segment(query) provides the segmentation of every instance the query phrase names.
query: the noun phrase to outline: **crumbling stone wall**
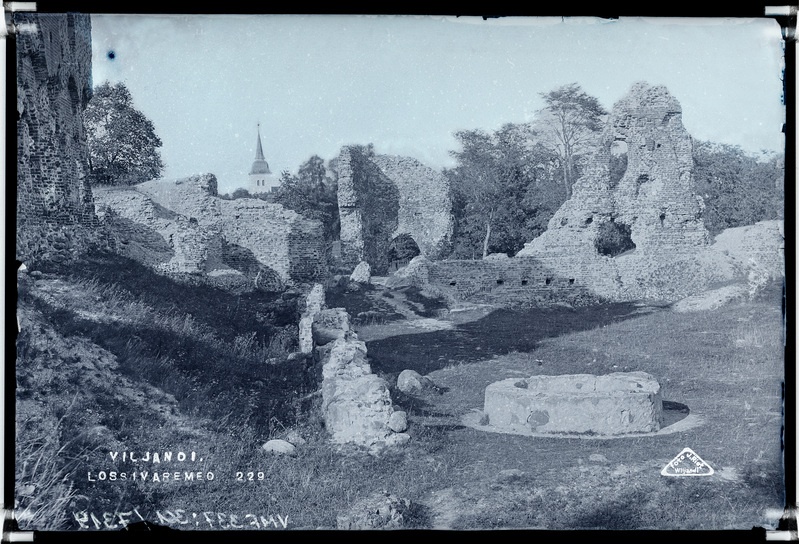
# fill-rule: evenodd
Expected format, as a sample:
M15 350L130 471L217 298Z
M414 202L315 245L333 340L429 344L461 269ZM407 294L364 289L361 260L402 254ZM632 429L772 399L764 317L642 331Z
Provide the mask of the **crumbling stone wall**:
M43 14L14 12L17 55L17 217L16 246L17 258L30 263L40 260L59 260L73 256L101 239L94 228L97 224L90 187L87 180L88 166L88 150L82 113L91 96L91 25L89 16L80 14Z
M140 190L128 187L98 187L94 192L98 215L116 236L115 246L120 253L164 272L181 273L203 273L223 267L221 260L221 231L213 225L202 224L157 203Z
M322 279L326 273L324 243L321 223L304 217L279 205L255 199L221 200L217 195L217 180L211 173L175 180L153 180L128 188L102 188L97 190L98 212L113 229L121 252L162 272L174 275L200 274L213 284L241 288L243 282L260 289L276 291L291 283L308 283Z
M443 174L409 157L377 155L371 159L386 177L396 185L399 193L398 227L392 234L392 239L402 234L409 234L417 244L422 255L432 259L437 259L447 253L454 228L454 222L449 182Z
M277 272L284 281L290 282L309 283L322 280L326 274L324 236L321 222L307 219L301 215L278 204L269 203L256 199L238 199L232 201L220 200L222 217L221 224L223 235L228 242L249 249L258 261Z
M452 206L448 182L443 175L411 158L392 156L371 155L358 146L345 146L338 157L338 202L341 228L340 233L342 260L344 265L352 269L361 261L367 261L376 275L386 273L388 266L388 251L392 240L402 234L409 234L417 244L422 254L430 258L438 258L447 251L453 230Z
M371 372L365 343L357 339L357 334L351 329L347 312L342 308L326 309L324 291L322 284L315 284L306 297L306 309L299 324L299 340L301 353L312 354L322 363L322 415L332 442L339 444L352 444L368 448L371 453L376 454L388 447L403 445L411 439L405 431L406 423L400 426L391 420L395 411L387 382Z
M545 307L565 303L575 306L580 306L602 302L602 298L593 293L589 288L574 277L560 276L543 263L533 258L507 258L501 259L473 260L447 260L428 263L428 282L436 287L438 292L448 296L451 300L467 300L471 302L524 307Z
M676 299L697 292L709 283L729 279L730 267L718 256L707 253L708 235L702 221L703 202L694 189L692 174L692 146L690 136L682 125L680 104L664 87L638 83L614 107L602 136L602 143L590 160L585 173L575 184L572 198L562 205L550 221L546 232L525 246L516 256L535 257L560 276L573 277L598 295L615 300L631 300L643 298ZM612 223L620 227L617 232L629 231L634 250L616 256L603 255L596 249L603 245L602 237ZM617 146L616 142L624 142L627 152L627 170L618 182L610 178L611 154Z
M712 246L702 220L704 206L693 185L691 140L681 121L681 106L664 87L638 83L614 107L602 136L602 141L573 190L573 196L554 214L545 233L529 243L513 258L493 257L478 261L445 261L429 263L426 281L436 289L456 299L507 305L587 304L600 301L627 301L645 299L673 301L701 292L714 285L739 280L753 286L784 274L782 250L784 243L780 222L765 222L720 233ZM618 148L626 149L627 169L620 179L610 178L611 157ZM619 237L627 251L610 251L612 235Z

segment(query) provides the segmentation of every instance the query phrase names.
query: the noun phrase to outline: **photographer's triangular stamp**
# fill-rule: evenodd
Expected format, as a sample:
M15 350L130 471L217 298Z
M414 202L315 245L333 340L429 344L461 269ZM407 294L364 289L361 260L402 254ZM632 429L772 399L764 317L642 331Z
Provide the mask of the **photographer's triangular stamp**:
M662 469L661 475L678 477L683 476L709 476L714 474L714 469L692 450L686 447Z

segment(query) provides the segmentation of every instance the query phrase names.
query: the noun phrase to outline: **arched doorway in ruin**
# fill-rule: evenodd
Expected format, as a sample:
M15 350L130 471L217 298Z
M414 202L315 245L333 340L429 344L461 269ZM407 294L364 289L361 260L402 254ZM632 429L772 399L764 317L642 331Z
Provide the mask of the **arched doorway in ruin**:
M409 263L411 259L419 255L421 252L416 242L410 234L404 233L395 237L391 242L389 246L387 255L389 263L388 272L390 274Z

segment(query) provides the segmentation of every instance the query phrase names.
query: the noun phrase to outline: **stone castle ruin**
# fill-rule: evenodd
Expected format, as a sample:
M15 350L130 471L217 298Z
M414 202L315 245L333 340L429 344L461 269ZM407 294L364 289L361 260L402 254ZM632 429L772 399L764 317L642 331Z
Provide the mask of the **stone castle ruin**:
M761 222L737 234L724 231L712 245L702 220L703 201L695 192L692 171L692 140L682 124L680 104L664 87L638 83L615 105L605 127L599 147L588 162L587 169L573 187L573 196L561 206L549 223L547 231L529 243L514 257L498 256L480 261L444 261L427 263L425 280L453 299L516 305L535 305L565 302L572 304L647 299L674 301L726 282L750 281L754 265L759 276L779 277L783 274L781 222ZM626 159L627 167L620 179L612 178L611 159ZM760 239L760 244L742 243L741 236Z
M374 274L385 274L389 265L389 252L392 242L402 235L409 235L418 247L420 254L432 259L440 258L448 249L454 225L448 180L442 174L411 158L369 154L355 146L344 146L337 160L338 178L338 202L341 228L340 235L342 260L345 267L352 269L361 261L368 262Z
M87 244L99 241L94 228L97 222L94 212L91 189L88 183L88 149L82 114L91 96L91 23L88 15L74 14L41 14L16 12L14 16L17 56L17 198L16 251L18 259L29 264L41 259L58 260L71 257Z
M524 247L517 255L534 257L552 267L555 271L588 285L599 295L616 300L623 298L678 298L726 275L724 271L709 267L699 257L700 251L707 248L709 237L701 218L704 205L694 189L692 173L693 162L691 137L682 125L680 105L664 87L639 83L615 105L602 136L601 144L590 160L587 170L574 186L574 196L558 210L550 221L547 231ZM620 180L613 180L610 173L611 155L626 150L627 168Z
M224 200L218 197L216 179L211 173L177 180L155 180L129 187L105 187L94 190L98 214L113 230L116 240L116 246L122 254L151 266L157 271L183 279L198 281L236 290L256 288L271 291L278 291L291 284L311 283L323 279L326 273L325 252L321 223L304 217L279 205L253 199Z

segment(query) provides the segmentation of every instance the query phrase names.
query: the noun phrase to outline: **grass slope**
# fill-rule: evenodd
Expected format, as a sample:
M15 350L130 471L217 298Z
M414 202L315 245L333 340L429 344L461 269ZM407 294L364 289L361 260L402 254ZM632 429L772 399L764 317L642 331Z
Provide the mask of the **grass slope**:
M769 299L692 315L617 305L570 311L497 312L450 330L388 337L368 343L373 370L393 381L404 367L431 374L441 391L417 399L392 391L395 401L409 412L411 443L402 450L380 458L330 446L318 414L318 370L310 360L286 360L296 341L297 294L234 296L212 289L181 286L119 257L97 257L72 268L19 276L19 312L22 331L17 343L17 497L22 529L79 528L74 514L137 511L151 521L184 529L220 529L253 515L263 529L272 515L288 519L288 528L329 528L363 496L383 489L416 503L410 527L470 528L748 528L774 521L767 509L782 507L779 449L781 355L779 303ZM582 372L599 374L618 370L646 370L662 381L667 400L683 404L706 420L700 428L672 435L611 440L545 439L486 433L461 425L461 415L481 406L485 385L505 377ZM86 471L126 469L110 461L108 451L196 451L205 459L198 467L216 473L213 482L124 483L88 482ZM685 446L691 447L718 470L712 478L670 479L659 476L660 469ZM341 296L363 312L391 312L388 329L398 315L391 293L369 288ZM290 429L304 436L296 457L276 457L259 450L266 438L285 437ZM414 292L395 296L420 312L440 309ZM364 319L364 326L381 327L379 320ZM118 519L105 529L119 528Z

